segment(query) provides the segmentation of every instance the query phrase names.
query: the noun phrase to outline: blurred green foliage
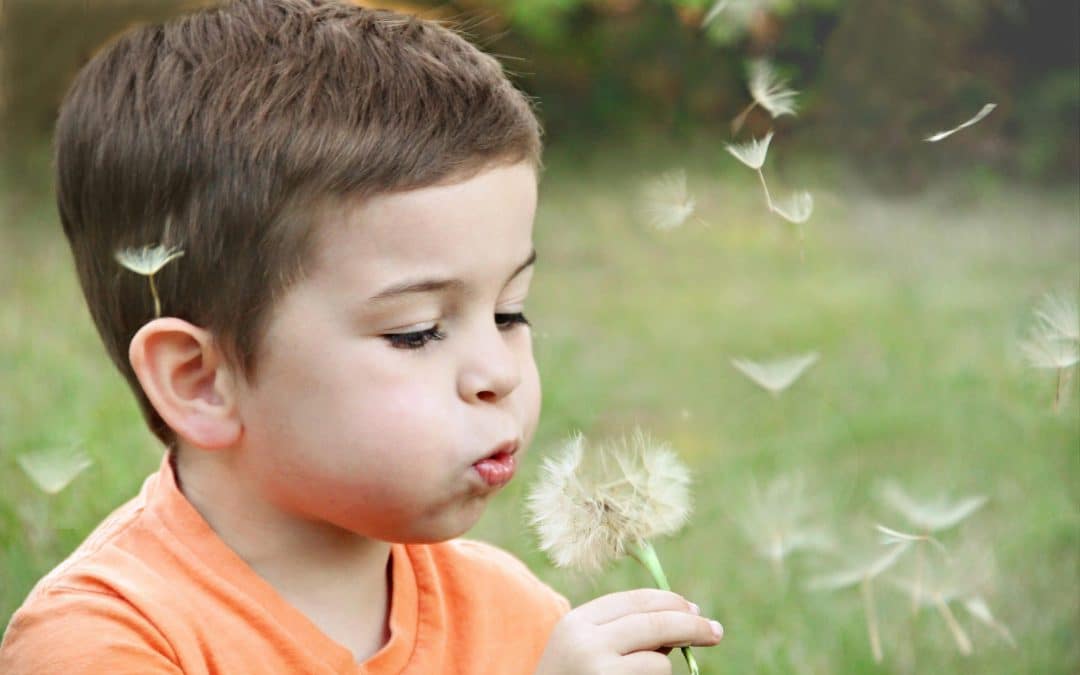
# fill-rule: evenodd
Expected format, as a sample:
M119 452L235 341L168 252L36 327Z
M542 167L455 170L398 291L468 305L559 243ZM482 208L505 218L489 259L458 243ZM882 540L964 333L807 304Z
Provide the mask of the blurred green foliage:
M753 57L768 57L802 94L800 120L785 118L778 125L810 149L848 156L879 178L877 183L909 190L927 184L942 169L975 163L1032 180L1074 181L1080 169L1080 66L1077 53L1080 21L1076 5L1053 0L729 0L706 26L701 26L715 0L408 0L388 5L452 21L485 48L501 56L519 84L537 98L550 141L590 149L596 142L626 137L684 139L699 131L727 131L729 122L748 102L744 64ZM36 143L48 135L58 103L70 78L105 39L135 22L159 20L205 0L7 0L0 23L0 101L3 107L3 158L19 163L28 141ZM991 100L1000 106L978 129L950 139L947 152L921 142L926 135L959 124ZM745 131L760 135L773 122L756 110Z

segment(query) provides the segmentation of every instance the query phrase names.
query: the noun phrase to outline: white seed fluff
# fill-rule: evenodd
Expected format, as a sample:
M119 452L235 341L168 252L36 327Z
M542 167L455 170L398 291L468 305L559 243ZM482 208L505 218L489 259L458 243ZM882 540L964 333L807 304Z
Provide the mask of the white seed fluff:
M659 536L672 534L682 527L690 514L689 471L667 444L654 442L640 430L630 436L592 448L580 434L570 439L559 452L544 462L540 478L527 499L531 523L538 535L540 548L547 553L555 565L590 572L598 571L611 561L625 555L632 546Z

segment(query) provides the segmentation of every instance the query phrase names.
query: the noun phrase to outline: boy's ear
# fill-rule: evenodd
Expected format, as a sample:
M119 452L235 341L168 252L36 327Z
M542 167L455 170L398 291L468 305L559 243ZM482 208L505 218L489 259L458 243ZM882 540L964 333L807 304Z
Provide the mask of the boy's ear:
M180 319L168 317L155 319L142 326L133 338L129 347L129 360L142 389L161 418L179 437L195 447L212 450L230 447L240 439L242 425L237 409L233 373L209 332Z

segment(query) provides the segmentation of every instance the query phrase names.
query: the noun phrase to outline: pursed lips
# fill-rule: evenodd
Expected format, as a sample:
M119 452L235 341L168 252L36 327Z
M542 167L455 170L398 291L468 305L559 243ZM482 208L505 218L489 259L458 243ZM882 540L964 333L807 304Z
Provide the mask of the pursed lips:
M483 481L490 487L501 487L511 480L516 470L516 453L520 445L516 439L498 444L489 454L473 463L472 467Z

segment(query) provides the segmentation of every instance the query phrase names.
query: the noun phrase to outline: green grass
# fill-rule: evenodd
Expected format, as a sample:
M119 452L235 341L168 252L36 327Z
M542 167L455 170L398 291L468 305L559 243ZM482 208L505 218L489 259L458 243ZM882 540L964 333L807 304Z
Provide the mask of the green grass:
M542 427L521 475L498 499L472 535L506 546L577 603L605 592L647 584L646 573L625 562L593 580L550 568L523 525L522 498L542 456L575 429L595 438L624 433L638 425L673 444L694 470L696 513L682 535L656 543L672 584L726 625L723 645L697 653L705 673L1071 673L1080 666L1078 598L1080 471L1080 408L1075 377L1062 413L1050 412L1053 376L1026 368L1015 347L1042 292L1077 291L1080 278L1080 214L1075 190L1018 188L1001 179L953 177L926 193L903 197L872 195L849 172L808 159L770 170L774 191L810 186L818 207L808 227L804 261L790 232L766 214L754 176L711 146L687 159L666 151L585 158L549 157L536 236L540 260L530 312L545 389ZM50 201L21 194L0 196L8 206L0 230L0 610L4 625L37 578L62 559L105 514L133 494L158 461L158 451L120 377L112 369L88 319ZM820 556L795 557L779 576L752 552L737 526L749 483L791 473L804 474L822 503L822 520L844 544L873 540L872 523L906 525L874 498L880 480L895 478L917 495L989 495L989 504L942 540L953 549L969 539L992 549L997 569L986 600L1017 638L1015 650L956 608L975 645L973 656L961 657L936 612L911 616L906 598L884 586L878 590L886 661L873 663L858 592L812 593L803 589L808 575L838 564ZM666 234L652 231L635 217L634 200L641 176L675 165L687 166L703 221ZM36 493L14 461L20 452L79 441L96 464L51 501ZM732 356L761 359L811 350L820 351L821 360L779 400L758 389L730 366Z

